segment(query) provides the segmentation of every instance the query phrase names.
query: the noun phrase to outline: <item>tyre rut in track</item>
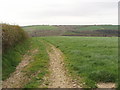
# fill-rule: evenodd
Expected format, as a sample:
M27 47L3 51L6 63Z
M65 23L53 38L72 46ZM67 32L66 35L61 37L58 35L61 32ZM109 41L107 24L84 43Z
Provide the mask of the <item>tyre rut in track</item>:
M49 83L50 81L48 88L82 88L74 82L67 74L67 71L65 69L64 62L63 53L57 48L53 45L49 44L48 43L49 47L49 51L47 48L47 50L50 60L50 64L49 71L50 69Z
M27 73L23 72L24 68L25 67L31 63L33 61L34 61L33 57L32 56L36 54L38 51L38 49L33 50L28 51L28 53L27 53L23 56L22 60L16 68L15 72L12 73L9 78L4 81L3 80L2 87L3 88L21 88L31 79L25 74ZM31 55L28 55L29 52Z

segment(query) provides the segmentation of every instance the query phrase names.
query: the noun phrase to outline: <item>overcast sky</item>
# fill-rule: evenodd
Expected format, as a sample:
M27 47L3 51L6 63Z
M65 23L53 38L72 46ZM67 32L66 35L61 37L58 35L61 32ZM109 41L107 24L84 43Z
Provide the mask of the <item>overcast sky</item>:
M97 24L118 24L118 0L0 0L0 22L13 24L24 25L39 25L43 24L58 25L74 25Z

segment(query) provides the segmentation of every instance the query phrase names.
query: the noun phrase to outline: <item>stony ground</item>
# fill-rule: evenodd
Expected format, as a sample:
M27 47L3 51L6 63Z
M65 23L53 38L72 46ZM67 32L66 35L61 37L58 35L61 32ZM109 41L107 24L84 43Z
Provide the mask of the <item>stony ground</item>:
M4 81L3 82L2 87L5 88L22 88L23 86L24 85L31 79L27 77L25 72L23 72L24 67L28 65L30 65L28 64L34 60L32 56L32 55L37 53L39 51L36 49L34 50L28 51L28 53L24 55L22 60L20 64L19 62L19 64L16 68L16 71L10 75L10 77Z
M63 62L64 58L61 51L57 48L54 46L50 44L50 50L48 50L48 52L50 59L50 68L49 69L51 73L50 74L49 80L50 82L48 87L51 88L79 88L81 87L74 82L76 81L73 81L69 76L68 78L67 73L64 66L64 60Z
M97 84L98 88L115 88L116 87L115 83L99 83Z

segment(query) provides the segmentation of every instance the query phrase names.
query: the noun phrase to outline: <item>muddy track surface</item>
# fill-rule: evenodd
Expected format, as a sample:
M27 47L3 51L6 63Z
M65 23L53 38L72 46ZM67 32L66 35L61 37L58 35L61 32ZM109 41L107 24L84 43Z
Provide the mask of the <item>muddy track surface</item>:
M49 50L47 50L47 51L49 55L50 61L50 65L49 69L51 73L50 72L49 81L50 82L48 88L79 88L81 87L74 82L76 81L74 81L69 77L68 76L64 66L64 60L62 52L57 48L54 46L50 44L49 43L50 48L49 46Z
M23 72L24 67L28 65L29 65L30 62L34 61L33 57L32 56L38 52L38 49L33 50L28 51L28 53L23 56L22 60L16 68L16 71L11 74L9 78L4 81L3 82L2 87L5 88L22 88L30 79L31 78L27 77L25 72ZM32 55L29 55L30 54Z

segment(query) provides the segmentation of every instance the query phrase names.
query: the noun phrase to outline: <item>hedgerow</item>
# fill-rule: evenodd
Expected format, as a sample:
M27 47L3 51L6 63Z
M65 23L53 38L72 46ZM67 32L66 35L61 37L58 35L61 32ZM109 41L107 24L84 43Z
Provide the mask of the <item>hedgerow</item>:
M23 30L20 26L16 25L2 24L2 48L3 52L7 50L9 48L14 46L18 43L20 43L27 39L28 37L27 33Z

